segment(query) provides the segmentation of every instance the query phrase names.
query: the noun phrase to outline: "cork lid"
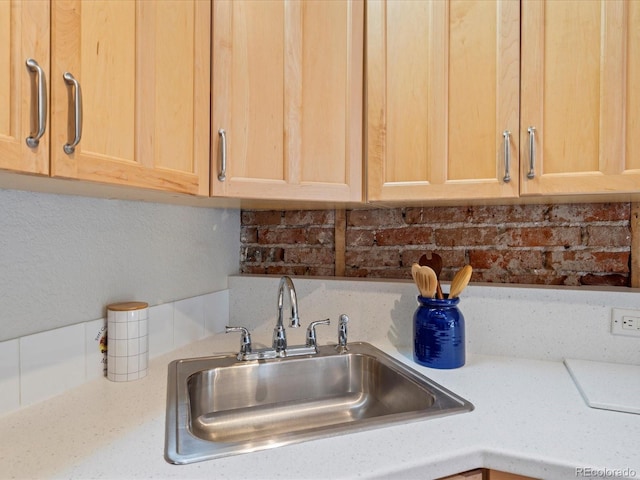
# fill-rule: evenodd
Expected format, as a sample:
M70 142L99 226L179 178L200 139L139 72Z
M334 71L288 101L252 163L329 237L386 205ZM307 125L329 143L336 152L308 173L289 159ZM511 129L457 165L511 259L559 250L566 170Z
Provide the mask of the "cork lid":
M121 303L116 303L108 305L106 309L113 311L127 311L138 310L143 309L148 307L148 303L142 302L123 302Z

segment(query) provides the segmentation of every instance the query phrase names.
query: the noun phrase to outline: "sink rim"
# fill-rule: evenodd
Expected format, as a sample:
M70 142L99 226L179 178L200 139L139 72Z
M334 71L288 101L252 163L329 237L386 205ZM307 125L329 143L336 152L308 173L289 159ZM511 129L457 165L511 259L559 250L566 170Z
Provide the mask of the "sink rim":
M472 403L370 344L365 342L354 342L349 344L349 350L344 353L337 352L334 346L322 346L318 348L318 354L299 357L280 358L265 360L239 361L234 354L223 354L204 357L180 359L170 362L168 369L165 435L165 458L167 462L175 464L186 464L228 456L246 453L338 435L350 433L403 423L429 419L472 411L474 407ZM311 431L297 432L279 436L275 438L262 438L255 441L229 442L215 442L199 438L190 432L189 425L190 407L189 403L188 380L191 376L205 370L253 364L299 361L311 361L315 358L353 354L372 356L378 361L426 389L435 397L434 406L424 410L396 413L379 417L373 417L353 422L319 427Z

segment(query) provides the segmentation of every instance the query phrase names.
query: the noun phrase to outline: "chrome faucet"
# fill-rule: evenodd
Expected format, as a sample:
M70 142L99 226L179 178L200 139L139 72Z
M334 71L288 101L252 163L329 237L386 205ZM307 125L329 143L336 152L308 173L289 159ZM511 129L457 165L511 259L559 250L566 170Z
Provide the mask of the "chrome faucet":
M237 356L238 360L260 360L307 355L313 355L318 353L318 344L315 330L318 325L330 325L330 319L311 322L307 329L305 344L288 347L283 319L285 289L288 293L291 311L290 326L296 328L300 326L296 291L291 278L283 275L280 280L278 291L278 312L277 322L273 333L272 348L253 349L250 334L247 328L239 326L226 326L225 333L237 332L241 333L241 344L240 351ZM343 314L340 318L339 351L344 353L347 349L346 344L346 324L348 317Z
M286 335L283 323L283 313L284 293L285 289L288 291L291 311L290 326L297 329L300 325L298 313L297 297L294 285L290 277L284 275L280 280L278 291L278 314L277 323L273 333L273 338L272 347L278 354L287 350L287 344Z

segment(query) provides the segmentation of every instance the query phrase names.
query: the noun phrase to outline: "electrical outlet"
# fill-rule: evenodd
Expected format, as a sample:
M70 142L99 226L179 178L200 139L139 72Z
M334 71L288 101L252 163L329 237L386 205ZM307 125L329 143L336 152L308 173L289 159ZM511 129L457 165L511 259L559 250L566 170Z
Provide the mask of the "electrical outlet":
M612 312L611 333L615 335L636 336L640 337L640 310L613 308Z

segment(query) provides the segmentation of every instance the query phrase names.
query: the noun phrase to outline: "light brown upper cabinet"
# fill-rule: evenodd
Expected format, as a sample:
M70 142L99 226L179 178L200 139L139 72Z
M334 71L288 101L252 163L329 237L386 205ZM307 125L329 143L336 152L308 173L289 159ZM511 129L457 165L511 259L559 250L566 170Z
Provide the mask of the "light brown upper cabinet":
M49 72L50 51L49 46L50 4L48 0L10 1L1 0L0 5L0 169L48 175L49 171L49 137L45 133L48 120L47 90L46 79ZM26 143L28 137L31 147Z
M51 176L88 180L191 194L209 195L209 122L211 2L198 0L124 1L107 1L54 0L52 4L51 55Z
M454 200L458 199L513 198L518 196L519 105L520 3L515 1L459 0L442 1L372 0L367 3L367 85L368 111L367 196L369 201L408 201L428 199Z
M521 160L522 166L521 195L532 195L635 192L640 191L640 0L563 1L522 0Z
M213 4L212 146L212 195L217 196L279 200L362 201L362 133L364 6L363 0L310 1L266 0L244 1L216 0Z

